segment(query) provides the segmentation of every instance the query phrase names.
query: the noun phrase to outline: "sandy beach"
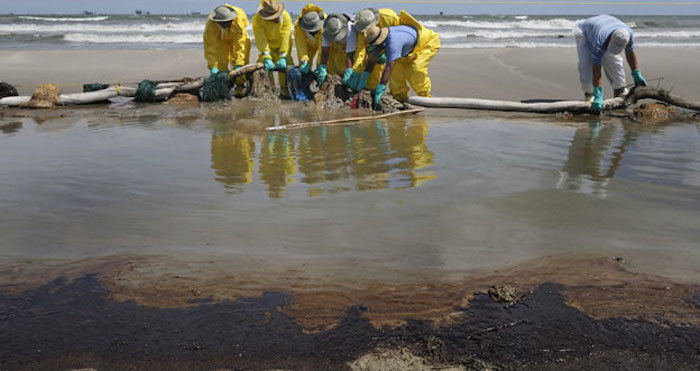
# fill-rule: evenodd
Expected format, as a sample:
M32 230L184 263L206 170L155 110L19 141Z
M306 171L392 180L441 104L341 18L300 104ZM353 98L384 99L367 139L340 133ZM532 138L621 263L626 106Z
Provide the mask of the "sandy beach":
M579 99L581 95L578 79L576 48L526 49L454 49L442 48L429 68L433 85L433 96L447 96L510 100L541 99ZM36 85L49 82L61 84L64 92L79 92L82 84L91 82L114 83L137 83L143 79L165 79L204 75L206 71L201 50L182 50L104 50L0 51L0 69L3 73L2 80L15 85L22 94L30 94ZM700 100L700 64L693 62L700 58L700 49L662 48L649 49L639 48L637 52L641 69L647 79L665 78L651 83L660 85L690 100ZM611 92L608 82L604 80L605 92ZM253 51L251 61L258 55Z
M700 289L694 238L698 236L696 143L686 122L644 124L610 118L600 130L588 126L588 117L566 119L540 114L512 124L499 112L430 110L417 117L364 125L269 135L258 129L284 115L303 119L313 109L273 103L237 102L190 107L153 105L68 107L36 111L0 110L1 136L12 147L3 170L19 180L6 182L14 194L0 200L14 209L0 217L8 223L0 263L0 369L184 369L475 370L697 369L700 365ZM580 98L575 48L525 49L444 49L440 51L430 67L434 95L508 100ZM84 83L136 84L141 80L203 76L206 72L201 49L175 50L0 50L0 78L28 96L39 83L57 83L65 93L80 91ZM640 67L649 81L693 101L700 101L700 49L638 48ZM613 91L605 80L606 98ZM591 184L603 192L585 190Z

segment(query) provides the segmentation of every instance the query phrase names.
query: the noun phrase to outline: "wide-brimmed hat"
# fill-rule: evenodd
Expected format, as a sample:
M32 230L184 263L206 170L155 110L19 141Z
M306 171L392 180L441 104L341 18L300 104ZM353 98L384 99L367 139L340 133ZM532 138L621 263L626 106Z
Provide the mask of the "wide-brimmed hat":
M364 33L368 28L377 25L379 21L379 11L375 8L366 8L359 11L355 16L354 23L353 27L356 32Z
M213 9L215 10L209 14L209 19L215 22L223 22L232 21L236 19L237 15L235 11L228 7L223 5Z
M366 37L368 45L374 45L378 46L382 44L386 39L390 30L386 27L384 28L380 28L376 26L371 26L366 32Z
M263 0L262 4L258 8L257 12L263 20L273 20L279 18L285 10L285 5L276 0Z
M630 40L630 32L626 29L622 28L617 30L612 33L608 46L607 51L613 54L619 54L625 49L628 44Z
M323 14L319 12L312 11L304 14L299 20L299 26L306 31L311 32L317 32L322 28L324 23L323 20L324 19Z
M323 26L323 38L331 42L338 42L343 40L347 36L348 30L348 18L344 14L340 13L334 13L329 15L325 20Z

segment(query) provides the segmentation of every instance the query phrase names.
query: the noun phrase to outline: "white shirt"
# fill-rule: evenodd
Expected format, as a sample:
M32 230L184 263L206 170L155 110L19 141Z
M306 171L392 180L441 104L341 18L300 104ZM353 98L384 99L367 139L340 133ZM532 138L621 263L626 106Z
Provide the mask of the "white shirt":
M348 32L344 40L342 40L338 43L344 43L346 47L345 48L346 53L355 52L356 48L356 40L357 36L355 31L353 29L353 22L349 20L347 24ZM329 47L331 43L324 37L322 37L322 47Z

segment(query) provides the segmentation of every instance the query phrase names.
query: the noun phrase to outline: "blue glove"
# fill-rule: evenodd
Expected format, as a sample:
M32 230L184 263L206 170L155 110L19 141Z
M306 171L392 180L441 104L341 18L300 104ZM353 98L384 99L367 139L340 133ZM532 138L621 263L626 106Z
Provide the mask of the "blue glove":
M321 85L325 82L327 75L327 68L325 64L320 64L314 72L317 78L317 82L320 86Z
M355 91L359 91L358 92L365 88L367 80L368 80L369 76L369 72L365 71L364 71L356 87Z
M279 58L276 64L277 69L281 71L286 72L287 68L286 57L281 57Z
M264 66L265 70L269 72L274 70L275 69L275 65L270 58L265 58L264 61Z
M304 74L308 74L310 71L310 64L307 62L309 61L303 61L300 67L300 71Z
M353 73L353 69L351 68L346 68L344 71L342 78L342 84L348 86Z
M635 86L647 86L647 83L645 79L642 75L640 69L635 69L632 71L632 75L634 80Z
M603 88L602 86L600 87L595 87L594 90L594 99L591 105L591 113L597 114L601 112L603 107Z
M383 95L387 88L387 86L383 84L379 83L381 84L377 84L377 85L374 92L373 103L373 109L377 109Z
M220 71L218 67L212 67L210 70L210 76L213 76L219 73L219 71Z
M385 64L387 60L386 53L382 53L378 59L377 63L380 64Z
M353 72L346 85L352 89L353 90L355 90L359 81L359 75L357 72Z

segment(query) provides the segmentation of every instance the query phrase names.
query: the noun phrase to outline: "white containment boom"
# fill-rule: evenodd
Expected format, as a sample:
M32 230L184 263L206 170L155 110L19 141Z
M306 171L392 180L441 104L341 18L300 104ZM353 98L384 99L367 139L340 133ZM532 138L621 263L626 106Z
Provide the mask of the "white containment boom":
M442 97L425 97L413 96L408 98L408 103L411 104L425 107L446 108L476 109L485 110L507 111L541 113L557 113L561 112L582 113L590 111L591 104L584 101L564 101L541 103L526 103L510 101L492 100L472 98ZM621 98L612 98L604 101L604 110L620 108L624 107L626 102Z

